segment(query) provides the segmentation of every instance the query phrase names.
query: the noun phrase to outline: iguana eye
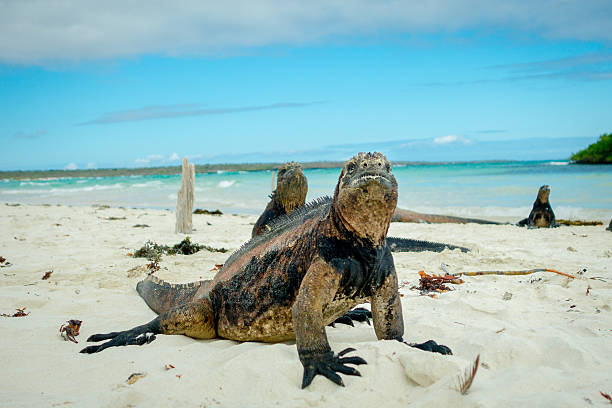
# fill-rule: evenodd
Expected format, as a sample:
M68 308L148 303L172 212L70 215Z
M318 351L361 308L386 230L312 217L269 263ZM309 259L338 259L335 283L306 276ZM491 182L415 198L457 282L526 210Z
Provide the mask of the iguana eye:
M356 167L354 163L351 163L349 164L347 169L349 173L350 173L354 172L355 168Z

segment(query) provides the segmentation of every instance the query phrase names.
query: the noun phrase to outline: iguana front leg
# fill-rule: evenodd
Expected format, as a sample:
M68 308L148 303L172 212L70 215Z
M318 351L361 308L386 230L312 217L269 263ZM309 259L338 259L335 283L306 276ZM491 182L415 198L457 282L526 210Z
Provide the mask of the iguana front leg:
M346 349L335 355L329 345L325 330L326 325L323 316L323 308L332 301L339 287L341 276L339 272L318 257L311 265L302 281L297 297L292 309L292 316L299 358L304 367L302 386L304 388L309 385L317 374L323 375L338 385L344 386L342 379L337 373L360 376L359 371L352 367L346 366L346 364L367 364L361 357L341 357L354 349Z
M386 268L390 271L385 278L382 285L372 294L371 301L372 313L375 332L379 340L383 339L390 340L394 339L416 348L426 351L437 352L443 354L452 354L451 349L443 345L438 345L435 341L431 340L420 344L412 343L407 343L403 341L404 328L400 296L398 290L398 283L392 258L386 258Z

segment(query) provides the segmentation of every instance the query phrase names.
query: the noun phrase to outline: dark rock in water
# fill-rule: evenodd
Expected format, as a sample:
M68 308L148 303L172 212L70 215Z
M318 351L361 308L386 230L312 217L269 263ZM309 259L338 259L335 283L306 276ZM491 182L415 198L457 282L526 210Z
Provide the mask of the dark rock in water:
M214 210L199 209L195 209L197 210L194 210L193 214L199 214L216 215L220 215L224 214L218 209Z
M609 225L606 229L606 230L611 231L612 231L612 220L611 220Z

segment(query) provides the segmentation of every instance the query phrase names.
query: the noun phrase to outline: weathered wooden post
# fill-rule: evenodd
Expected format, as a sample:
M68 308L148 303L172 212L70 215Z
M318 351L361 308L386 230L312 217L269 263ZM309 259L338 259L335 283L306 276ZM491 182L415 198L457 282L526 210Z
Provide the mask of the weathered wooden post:
M192 222L192 216L194 201L195 179L195 168L193 163L189 164L186 158L184 158L182 164L182 184L177 196L176 221L176 225L175 232L187 234L192 233L193 229Z

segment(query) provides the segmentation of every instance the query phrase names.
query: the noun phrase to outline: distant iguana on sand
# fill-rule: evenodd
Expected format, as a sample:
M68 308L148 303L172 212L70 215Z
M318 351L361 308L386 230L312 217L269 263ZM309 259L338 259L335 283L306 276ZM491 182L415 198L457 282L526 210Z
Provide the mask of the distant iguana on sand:
M308 184L301 165L294 162L289 162L279 168L277 176L277 185L276 189L271 196L271 200L266 207L264 211L258 219L252 231L252 237L258 236L269 230L269 225L276 219L281 216L289 213L295 209L304 206L308 189ZM452 250L459 249L463 252L470 251L466 248L448 244L403 238L387 237L387 242L392 252L419 252L426 251L441 252L446 249ZM438 216L409 212L420 216L437 217L440 219L470 220L454 217ZM408 212L406 210L396 209L392 218L392 222L397 215L398 211ZM474 220L474 222L487 223L494 223L480 220Z
M360 153L346 163L341 173L333 198L320 199L274 222L269 232L252 239L230 257L212 280L183 285L171 285L150 276L139 283L136 289L146 302L159 316L150 322L126 331L92 335L87 341L110 341L84 348L81 353L96 353L109 347L135 344L140 345L153 341L156 334L181 334L200 339L219 337L240 341L280 342L295 338L299 357L304 367L302 387L307 387L318 373L340 385L344 383L338 374L361 375L358 371L346 364L366 364L361 357L344 357L350 348L334 354L329 345L325 331L326 325L368 298L372 307L374 329L378 339L403 341L404 329L397 277L392 256L385 239L398 194L396 181L391 172L391 165L381 153ZM450 355L450 349L431 341L410 346Z
M537 197L533 205L533 207L528 217L518 222L518 226L527 226L530 228L541 228L556 227L560 226L556 222L554 213L549 202L550 188L548 185L544 185L539 188Z
M268 226L272 221L281 216L289 213L295 209L304 206L308 188L307 180L305 176L301 165L294 162L289 162L279 168L277 174L277 186L270 196L271 200L267 205L265 209L256 222L252 232L252 237L262 234L268 230Z

